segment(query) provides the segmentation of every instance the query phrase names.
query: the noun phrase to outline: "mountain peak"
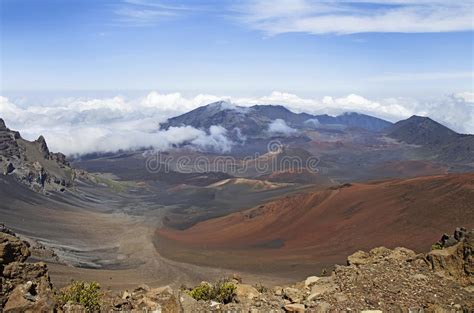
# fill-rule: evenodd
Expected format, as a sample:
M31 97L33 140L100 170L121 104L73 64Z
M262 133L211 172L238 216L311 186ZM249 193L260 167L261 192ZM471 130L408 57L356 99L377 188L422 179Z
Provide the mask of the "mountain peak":
M406 120L408 121L431 121L436 122L430 118L425 116L413 115Z
M233 109L237 107L230 102L226 100L222 100L220 101L216 101L205 106L203 107L207 109L218 110L222 110Z
M0 129L6 129L6 126L4 120L0 118Z
M41 134L36 141L39 145L40 150L44 155L46 157L48 156L50 152L45 139Z
M435 121L428 117L414 115L409 118L396 123L388 130L388 135L393 138L411 144L423 145L430 144L447 144L458 138L460 135L447 127Z
M421 127L428 128L432 130L433 131L440 131L453 134L457 134L457 133L447 127L436 121L428 117L422 116L414 115L409 118L403 121L398 122L404 124L415 124Z

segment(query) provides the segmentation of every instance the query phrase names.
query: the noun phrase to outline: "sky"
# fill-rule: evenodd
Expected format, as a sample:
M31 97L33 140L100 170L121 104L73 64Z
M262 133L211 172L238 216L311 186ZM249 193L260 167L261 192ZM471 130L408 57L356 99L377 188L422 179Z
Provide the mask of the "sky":
M241 105L260 103L284 104L295 110L309 112L338 113L346 110L359 111L394 121L416 114L432 116L459 132L474 133L474 59L474 1L442 0L222 0L155 1L148 0L0 0L1 18L0 41L0 117L31 137L44 133L56 149L69 149L52 130L52 124L71 134L87 116L88 126L111 132L117 130L110 125L140 121L144 107L149 114L146 118L165 119L212 100L226 99ZM69 114L77 119L64 119Z

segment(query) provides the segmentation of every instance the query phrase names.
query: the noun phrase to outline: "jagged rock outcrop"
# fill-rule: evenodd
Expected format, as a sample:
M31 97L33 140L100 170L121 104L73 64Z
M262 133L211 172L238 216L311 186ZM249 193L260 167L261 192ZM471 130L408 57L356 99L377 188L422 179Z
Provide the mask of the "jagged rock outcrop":
M4 121L0 119L0 170L2 175L13 175L19 181L27 185L31 188L36 191L59 190L64 191L66 187L71 186L75 176L75 171L71 167L64 154L60 153L51 153L47 145L45 138L41 136L35 141L31 142L23 139L18 132L8 129L5 125Z
M30 254L29 247L27 243L21 240L6 228L3 225L0 229L0 271L2 274L0 278L0 311L5 312L49 312L54 310L55 306L55 301L46 263L25 263Z
M443 248L431 251L426 257L432 269L446 277L453 279L467 286L474 285L474 231L467 231L463 228L457 228L452 236L444 235L437 244Z

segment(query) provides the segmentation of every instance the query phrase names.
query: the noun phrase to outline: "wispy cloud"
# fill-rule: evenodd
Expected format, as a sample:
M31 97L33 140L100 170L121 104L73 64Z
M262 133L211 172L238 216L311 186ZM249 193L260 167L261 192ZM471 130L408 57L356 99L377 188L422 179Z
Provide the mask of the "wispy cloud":
M473 15L474 0L465 1L449 0L442 1L438 0L328 0L276 0L272 1L260 0L255 0L233 7L240 21L253 28L264 32L269 35L293 32L301 32L313 34L346 34L376 32L423 33L432 32L444 32L474 30Z
M196 7L171 3L167 3L159 1L137 0L124 0L115 8L114 12L117 17L117 21L128 26L152 26L160 22L184 16L199 9Z

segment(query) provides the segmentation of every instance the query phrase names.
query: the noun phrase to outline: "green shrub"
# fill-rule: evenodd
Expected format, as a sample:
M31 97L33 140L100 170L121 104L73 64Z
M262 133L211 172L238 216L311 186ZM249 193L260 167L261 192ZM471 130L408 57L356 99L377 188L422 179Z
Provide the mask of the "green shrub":
M438 242L436 243L431 246L431 250L439 250L443 249L443 246L439 243Z
M59 301L61 305L65 305L67 302L71 302L75 304L79 304L84 306L87 312L95 312L100 310L100 304L101 298L100 285L96 282L90 282L72 281L70 285L60 291L59 297Z
M191 290L189 291L189 295L195 299L198 300L203 300L205 301L213 299L212 298L213 289L211 285L206 283L202 283L197 286Z
M211 300L226 304L234 301L236 296L235 292L236 286L232 283L225 279L221 279L214 284L202 283L194 288L188 292L190 296L197 300L211 301Z

